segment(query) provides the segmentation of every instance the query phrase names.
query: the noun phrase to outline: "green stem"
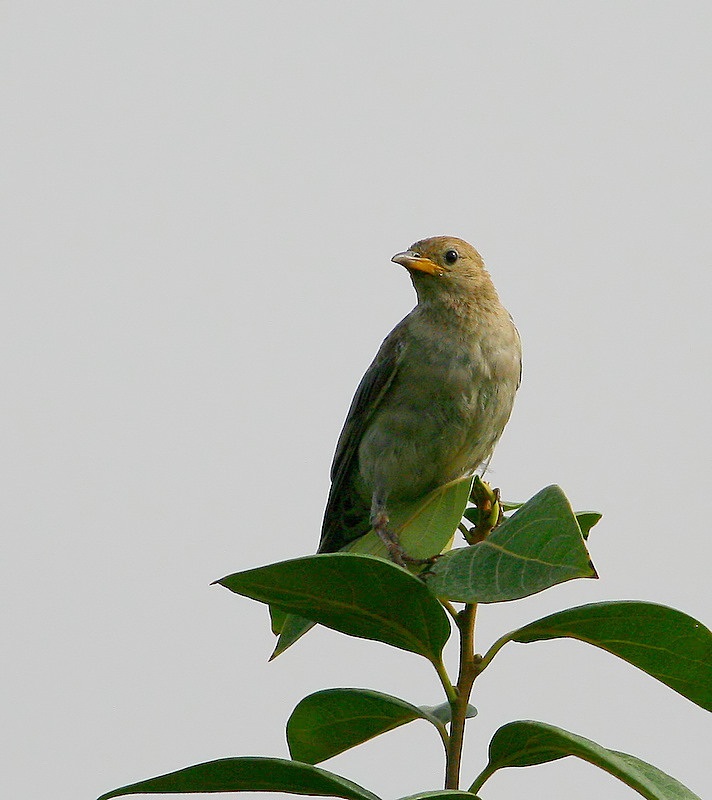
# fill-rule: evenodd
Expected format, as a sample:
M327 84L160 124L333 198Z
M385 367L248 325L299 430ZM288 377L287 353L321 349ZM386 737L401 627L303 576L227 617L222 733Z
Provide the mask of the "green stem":
M457 623L460 635L460 664L455 701L451 701L451 718L445 781L445 789L458 789L464 733L468 705L474 681L480 671L479 662L474 653L474 633L477 604L467 604L457 617Z
M439 734L443 744L446 755L447 756L448 749L449 745L449 735L446 728L445 724L433 718L432 721L436 728Z
M468 790L469 793L476 794L486 781L494 772L495 770L491 769L489 764L477 777Z
M448 701L451 705L454 704L457 698L457 692L450 679L443 662L441 654L437 661L431 661L436 670L446 694Z
M479 664L478 671L481 672L487 667L494 657L505 644L510 641L513 632L510 632L497 639L482 658Z
M444 599L440 599L441 604L456 623L458 619L458 613L459 613L452 603Z
M474 656L474 619L475 613L473 609L471 622L464 612L477 606L466 606L465 611L461 612L461 622L457 622L461 633L461 663L457 686L458 696L457 706L453 706L453 712L448 750L448 763L445 788L459 789L459 780L460 760L466 710L474 681L489 664L502 647L511 640L512 631L495 641L483 657ZM493 772L488 765L477 777L469 789L469 793L476 794ZM454 726L458 719L457 728Z

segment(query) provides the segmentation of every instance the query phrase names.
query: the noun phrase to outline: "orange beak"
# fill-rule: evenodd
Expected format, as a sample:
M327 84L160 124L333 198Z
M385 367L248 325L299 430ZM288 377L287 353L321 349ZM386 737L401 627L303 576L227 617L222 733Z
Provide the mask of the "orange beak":
M432 275L441 275L446 271L444 267L436 264L428 258L423 256L412 250L406 250L406 251L398 253L392 257L391 261L401 265L409 269L417 270Z

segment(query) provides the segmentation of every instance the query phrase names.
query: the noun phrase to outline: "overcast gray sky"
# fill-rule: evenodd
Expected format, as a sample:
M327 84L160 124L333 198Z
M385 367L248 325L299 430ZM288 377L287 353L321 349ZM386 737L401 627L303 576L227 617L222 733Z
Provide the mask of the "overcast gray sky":
M444 233L462 236L480 249L524 340L524 382L489 476L508 499L525 499L550 482L560 483L577 509L594 508L606 514L589 543L601 580L572 582L530 599L481 610L478 650L511 628L563 607L603 599L637 598L669 604L711 625L709 491L712 217L712 9L704 2L152 2L3 2L0 8L3 198L1 483L3 660L3 797L75 800L199 761L239 754L286 756L283 723L300 697L325 686L365 686L421 703L439 703L438 683L424 659L318 628L275 663L265 663L273 644L265 608L208 583L231 572L315 550L333 449L354 389L382 339L415 302L407 273L388 259L418 238ZM505 648L476 688L463 774L470 781L483 765L491 732L511 719L541 719L648 760L709 798L712 716L633 668L581 643L561 641ZM438 737L420 722L324 764L388 798L441 786L443 767ZM566 761L497 774L481 793L488 800L522 797L629 798L633 792L586 763Z

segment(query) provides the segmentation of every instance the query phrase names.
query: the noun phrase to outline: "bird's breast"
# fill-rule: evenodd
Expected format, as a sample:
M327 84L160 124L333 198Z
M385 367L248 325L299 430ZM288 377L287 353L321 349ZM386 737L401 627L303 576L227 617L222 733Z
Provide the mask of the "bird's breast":
M483 347L480 336L416 336L409 337L408 349L401 362L397 376L365 431L359 449L359 470L365 495L376 489L394 499L407 499L420 496L442 484L473 472L489 456L509 417L518 380L518 366L512 358L502 356L501 347Z

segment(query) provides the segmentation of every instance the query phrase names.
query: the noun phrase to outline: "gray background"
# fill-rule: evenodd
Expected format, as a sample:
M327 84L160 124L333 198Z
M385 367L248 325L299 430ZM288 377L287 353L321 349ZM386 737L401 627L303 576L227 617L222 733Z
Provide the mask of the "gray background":
M1 18L3 211L1 453L3 700L1 795L18 798L90 798L115 786L204 760L238 754L286 755L283 722L301 696L325 686L370 686L421 703L439 702L438 683L424 659L318 629L276 662L265 663L273 643L264 608L208 584L226 573L314 551L317 542L333 448L355 386L383 337L413 304L407 273L388 259L418 238L441 233L459 234L479 247L523 336L525 380L489 476L509 499L525 499L550 482L560 482L576 506L606 513L589 544L602 580L573 582L527 600L481 610L479 650L510 628L562 607L600 599L637 598L668 603L710 624L709 449L712 124L710 89L712 14L708 3L620 2L171 2L4 2ZM480 711L466 742L464 780L480 770L491 732L511 718L543 719L650 761L710 797L710 715L613 657L577 642L507 646L478 684L474 700ZM389 798L441 785L442 760L436 735L419 722L325 764ZM483 797L631 798L632 791L585 763L571 760L497 774Z

